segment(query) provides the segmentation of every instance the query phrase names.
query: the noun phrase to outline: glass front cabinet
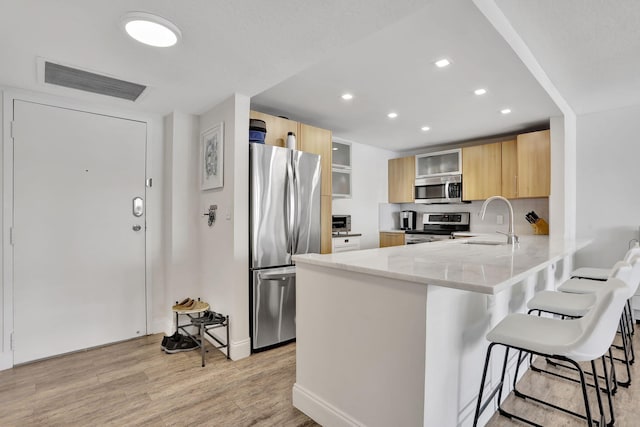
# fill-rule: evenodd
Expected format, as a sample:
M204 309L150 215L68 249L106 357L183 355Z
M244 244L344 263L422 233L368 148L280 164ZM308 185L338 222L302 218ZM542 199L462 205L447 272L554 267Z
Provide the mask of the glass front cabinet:
M334 140L332 144L332 196L335 198L351 198L352 194L351 173L351 144Z

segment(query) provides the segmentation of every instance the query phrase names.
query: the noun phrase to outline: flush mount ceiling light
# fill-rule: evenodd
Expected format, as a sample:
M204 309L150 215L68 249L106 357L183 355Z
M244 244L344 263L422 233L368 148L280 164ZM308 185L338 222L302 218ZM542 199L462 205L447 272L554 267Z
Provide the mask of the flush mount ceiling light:
M395 119L398 115L398 114L394 112L391 112L387 114L387 117L393 119Z
M181 39L181 33L177 26L163 18L149 13L141 12L130 12L123 17L122 23L127 34L134 39L142 43L156 47L169 47L174 45Z
M500 110L501 114L506 115L511 113L511 109L507 108Z
M430 127L428 126L424 126L420 129L425 132L430 130Z
M475 95L483 95L487 93L487 90L483 88L478 88L480 89L476 89L474 92Z
M447 59L441 59L437 61L436 60L435 64L438 68L442 68L447 66L450 65L450 61Z
M349 93L346 93L341 96L341 98L344 100L351 100L353 97L353 95Z

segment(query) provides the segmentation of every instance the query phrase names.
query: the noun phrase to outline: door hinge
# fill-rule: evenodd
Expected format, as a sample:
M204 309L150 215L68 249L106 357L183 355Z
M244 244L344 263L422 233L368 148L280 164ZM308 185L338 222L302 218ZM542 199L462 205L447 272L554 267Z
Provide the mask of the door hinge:
M11 332L10 337L10 350L14 351L15 349L14 332Z
M12 227L10 227L9 232L9 237L10 245L12 245L13 246L15 242L14 239L14 228Z
M10 137L15 139L15 121L11 121L10 124Z
M146 187L151 188L152 186L152 178L148 178L147 180L146 178Z

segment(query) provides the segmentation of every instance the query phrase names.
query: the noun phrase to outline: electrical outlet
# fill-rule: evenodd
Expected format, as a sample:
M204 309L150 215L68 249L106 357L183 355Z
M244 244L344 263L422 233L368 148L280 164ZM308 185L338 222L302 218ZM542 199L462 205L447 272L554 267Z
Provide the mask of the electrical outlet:
M502 215L497 215L497 222L496 220L497 225L501 225L504 224L504 216Z

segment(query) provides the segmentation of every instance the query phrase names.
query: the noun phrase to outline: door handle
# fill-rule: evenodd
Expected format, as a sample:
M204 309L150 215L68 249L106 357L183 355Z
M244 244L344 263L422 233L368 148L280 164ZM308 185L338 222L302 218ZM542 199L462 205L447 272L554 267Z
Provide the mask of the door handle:
M139 225L135 225L132 227L133 231L136 231L137 232L141 230L143 228Z
M140 217L143 215L144 209L143 199L140 197L136 197L132 199L132 212L134 217Z

